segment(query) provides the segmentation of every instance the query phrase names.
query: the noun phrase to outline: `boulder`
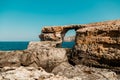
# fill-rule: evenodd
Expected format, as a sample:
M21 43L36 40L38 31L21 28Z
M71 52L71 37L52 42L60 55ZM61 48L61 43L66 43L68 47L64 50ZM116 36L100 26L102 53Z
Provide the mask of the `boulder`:
M69 49L61 48L54 48L55 45L56 47L56 43L52 42L44 41L42 42L31 42L29 43L27 51L24 51L24 54L22 54L21 59L21 64L25 66L40 67L44 68L45 70L49 72L55 67L59 64L63 62L64 62L68 61L67 56L68 51L69 53Z
M46 71L51 72L52 69L61 63L67 61L68 60L67 57L67 53L66 55L67 51L66 49L61 49L63 48L59 49L61 48L42 48L38 50L30 50L28 53L27 51L23 54L22 55L21 60L21 64L24 66L41 67L44 68Z

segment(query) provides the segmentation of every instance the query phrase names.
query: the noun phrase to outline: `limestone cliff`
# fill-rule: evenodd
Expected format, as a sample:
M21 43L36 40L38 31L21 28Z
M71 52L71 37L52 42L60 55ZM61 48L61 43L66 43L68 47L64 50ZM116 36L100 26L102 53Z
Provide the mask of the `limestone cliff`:
M42 32L39 36L42 41L58 41L62 42L64 38L66 32L71 29L75 29L75 31L80 28L82 28L82 26L80 25L71 25L69 26L56 26L48 27L44 27L42 30Z
M75 25L66 26L56 27L47 27L43 28L42 33L41 35L45 35L39 38L46 41L47 40L57 40L62 42L65 34L66 32L67 31L71 29L75 29L76 31L75 43L75 47L71 50L73 50L71 54L70 53L70 58L69 58L71 63L75 65L76 64L84 64L89 66L93 66L100 67L108 68L112 69L115 68L117 69L115 70L120 72L120 39L120 20L115 20L111 21L99 22L89 24ZM58 40L58 36L56 36L59 31L59 36L60 38ZM53 34L54 34L54 38L50 35ZM45 36L46 34L47 36L47 37Z
M118 20L114 21L110 21L98 23L89 24L87 25L86 23L86 27L81 29L78 29L76 32L76 44L74 48L74 53L70 56L74 59L72 61L76 63L74 64L81 64L81 63L86 65L100 67L111 68L111 69L115 68L117 69L115 70L120 72L120 67L119 69L120 65L120 21ZM73 55L75 56L72 56Z

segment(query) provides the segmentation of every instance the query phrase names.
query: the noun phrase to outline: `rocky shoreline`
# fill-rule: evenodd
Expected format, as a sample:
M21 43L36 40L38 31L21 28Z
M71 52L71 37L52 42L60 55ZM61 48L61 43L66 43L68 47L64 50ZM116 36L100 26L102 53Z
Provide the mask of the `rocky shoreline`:
M95 23L80 25L60 26L49 27L45 27L42 29L42 33L38 36L40 37L42 41L34 42L30 42L27 49L26 50L16 51L7 51L9 52L1 51L0 54L0 80L120 80L120 75L119 77L120 71L120 20L115 20L113 21L108 21ZM73 48L62 48L60 47L63 40L66 32L71 29L75 29L76 33L75 40L75 44Z

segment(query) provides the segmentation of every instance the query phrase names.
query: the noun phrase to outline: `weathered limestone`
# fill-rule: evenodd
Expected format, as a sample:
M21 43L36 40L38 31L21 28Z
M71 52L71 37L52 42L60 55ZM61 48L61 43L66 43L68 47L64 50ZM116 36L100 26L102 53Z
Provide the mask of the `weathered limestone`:
M64 62L65 63L62 63L58 66L54 68L52 72L55 74L62 76L64 76L68 78L76 78L74 77L79 78L81 78L81 80L118 80L117 77L118 77L115 72L110 71L105 69L101 69L90 67L85 66L81 65L72 66L68 63Z
M117 71L118 72L120 72L120 21L114 21L112 22L107 22L105 25L105 22L101 24L97 23L98 24L91 24L85 25L88 27L77 30L76 40L76 44L73 51L75 51L71 54L71 58L69 58L73 60L70 60L74 62L74 64L84 64L90 66L103 67L113 69ZM98 25L100 26L97 26Z
M0 71L1 71L0 74L0 80L76 80L74 79L69 79L65 77L57 75L51 74L53 73L48 73L45 71L43 71L45 70L40 67L39 68L29 67L3 67L5 68L1 68Z
M23 51L12 51L10 52L0 52L0 67L11 66L12 67L16 66L20 66L21 64L21 60L20 62L21 56L23 53Z
M41 40L46 41L46 40L50 41L58 41L62 42L65 34L68 30L73 29L77 30L76 31L75 43L76 43L74 48L72 49L73 51L70 56L69 59L70 63L74 65L77 64L84 64L90 66L102 67L107 68L114 69L119 72L120 72L120 20L112 20L114 21L109 21L93 23L89 24L77 25L63 26L57 27L47 27L43 28L41 36L40 35ZM55 36L59 34L59 38L58 36ZM47 38L46 36L47 34Z
M110 71L113 70L119 73L120 73L120 20L116 20L114 21L108 21L104 22L96 23L81 25L74 25L66 26L60 27L62 26L56 27L47 27L43 28L42 33L40 37L42 41L40 42L30 42L27 50L19 51L0 52L0 80L4 80L8 79L13 80L60 80L118 80L120 79L120 77L117 78L116 72ZM71 29L75 29L76 31L75 43L76 43L73 49L61 48L55 48L60 45L63 40L65 33ZM99 70L98 68L88 67L87 66L89 66L99 67ZM47 72L43 71L44 68ZM103 68L108 68L106 69L101 69ZM46 73L48 72L53 72L51 73ZM42 67L43 69L39 68ZM86 66L85 66L83 65L88 65Z
M117 75L113 72L112 71L92 69L84 66L79 65L75 67L60 67L61 68L66 70L57 71L59 70L59 67L58 68L56 67L57 68L53 71L57 73L57 75L55 75L52 73L48 73L43 69L40 67L36 68L32 67L22 67L24 66L16 67L6 67L0 68L0 80L118 80L117 77ZM61 73L63 74L60 74Z
M31 42L28 47L28 50L29 52L24 53L21 58L22 59L21 63L22 61L22 65L26 66L41 67L45 69L46 71L51 72L52 69L61 63L64 62L68 61L67 56L67 51L69 51L69 49L59 48L49 47L48 43L46 41L46 45L45 42ZM44 43L44 45L40 45L42 44ZM38 45L40 46L37 46Z
M69 26L61 26L49 27L45 27L42 29L42 33L39 35L41 36L39 36L42 41L60 41L62 43L63 40L66 32L71 29L75 29L76 30L82 27L81 25L71 25Z
M26 49L31 50L31 49L34 50L32 49L36 50L37 49L38 50L40 48L54 48L59 46L60 44L60 42L58 41L44 41L32 42L33 41L29 42L28 48Z
M60 64L60 63L68 61L67 54L70 50L69 49L61 48L55 48L55 47L57 43L58 42L53 42L45 41L43 42L30 42L28 46L28 49L23 51L18 51L4 52L0 52L0 67L4 67L6 66L13 67L26 66L37 67L35 68L40 67L41 67L45 69L46 71L51 72L53 68Z

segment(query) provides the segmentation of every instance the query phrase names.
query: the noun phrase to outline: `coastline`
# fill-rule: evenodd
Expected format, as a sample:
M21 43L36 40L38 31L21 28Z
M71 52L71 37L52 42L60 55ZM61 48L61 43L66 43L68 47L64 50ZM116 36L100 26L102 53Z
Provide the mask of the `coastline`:
M8 52L4 51L0 52L0 78L1 80L8 79L14 80L15 78L19 80L30 79L36 80L35 79L39 80L43 79L44 80L120 80L120 74L116 74L120 72L120 47L119 49L120 43L120 38L116 38L116 39L113 37L119 37L120 35L120 30L119 32L120 24L120 20L114 20L116 21L111 21L95 23L82 25L74 25L59 27L46 27L42 29L42 33L38 36L40 37L42 41L34 42L29 42L29 44L25 50L21 50L9 51ZM61 44L62 44L64 36L67 33L65 32L71 29L75 29L76 30L75 43L72 48L62 48ZM61 48L57 48L60 47L61 45Z

